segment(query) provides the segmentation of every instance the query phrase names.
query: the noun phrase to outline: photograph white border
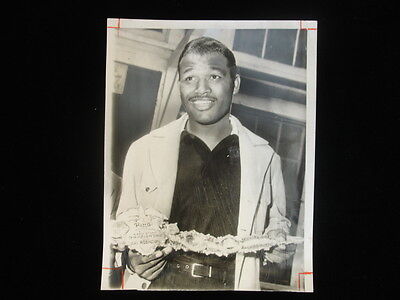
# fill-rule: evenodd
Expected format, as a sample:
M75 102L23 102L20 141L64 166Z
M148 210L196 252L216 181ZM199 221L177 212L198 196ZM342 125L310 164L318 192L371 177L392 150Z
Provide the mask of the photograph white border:
M104 175L104 204L103 227L104 232L103 251L103 269L107 269L107 262L109 262L109 247L108 243L109 231L109 219L111 208L108 198L111 178L110 174L111 166L111 126L112 122L111 109L111 100L112 98L114 66L113 60L115 31L126 28L202 29L233 29L307 29L307 57L306 80L307 85L306 94L306 142L304 198L304 272L302 280L305 287L298 291L311 292L314 290L313 283L313 242L314 176L316 120L317 43L317 21L309 21L305 20L297 21L272 21L254 20L250 21L240 20L221 21L217 20L145 20L121 19L111 18L107 20L107 43L106 76L105 122ZM107 289L106 278L102 276L101 289Z

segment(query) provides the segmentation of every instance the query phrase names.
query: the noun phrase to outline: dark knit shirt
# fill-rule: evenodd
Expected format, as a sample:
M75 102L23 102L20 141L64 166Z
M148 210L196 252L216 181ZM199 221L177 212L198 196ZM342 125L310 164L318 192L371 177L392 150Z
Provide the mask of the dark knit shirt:
M195 230L200 233L209 234L217 237L229 234L236 235L238 222L240 191L240 159L239 140L237 135L233 134L226 137L212 150L199 138L183 130L181 135L176 183L169 222L178 224L179 229L183 231ZM190 253L177 253L177 255L183 255L195 261L204 264L230 266L234 265L234 254L227 258L188 252Z

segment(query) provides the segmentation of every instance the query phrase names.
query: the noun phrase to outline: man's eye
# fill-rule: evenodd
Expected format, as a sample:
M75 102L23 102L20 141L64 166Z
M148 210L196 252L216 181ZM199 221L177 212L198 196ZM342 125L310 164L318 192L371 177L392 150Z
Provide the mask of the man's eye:
M211 79L215 80L218 79L223 78L221 76L213 74L212 76L211 74Z
M191 76L189 76L185 78L185 81L189 81L189 82L193 80L193 77Z

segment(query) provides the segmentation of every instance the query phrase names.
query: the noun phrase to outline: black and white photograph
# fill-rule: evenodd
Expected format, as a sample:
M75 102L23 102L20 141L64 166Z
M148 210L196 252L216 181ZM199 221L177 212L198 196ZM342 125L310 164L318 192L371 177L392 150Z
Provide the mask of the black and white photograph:
M74 3L18 4L15 10L5 10L3 45L4 98L1 113L2 129L2 179L0 187L5 220L3 285L16 296L29 299L38 296L112 299L120 295L140 299L235 297L242 299L273 297L332 299L391 299L399 277L398 200L399 149L396 136L400 122L398 70L399 50L395 42L398 14L394 6L382 1L310 2L231 2L173 0L154 2L130 2L130 6Z
M101 290L229 290L313 292L313 262L312 255L316 89L317 21L194 21L107 19L106 103L105 107L103 253Z

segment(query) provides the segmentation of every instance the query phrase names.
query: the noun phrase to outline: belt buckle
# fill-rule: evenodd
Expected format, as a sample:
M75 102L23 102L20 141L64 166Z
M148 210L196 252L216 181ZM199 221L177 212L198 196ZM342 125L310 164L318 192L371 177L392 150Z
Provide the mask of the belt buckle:
M197 275L194 274L195 266L206 266L201 264L195 263L192 264L191 272L191 276L194 277L205 277L207 276ZM208 277L211 278L212 270L212 266L208 266L209 268L209 272Z

